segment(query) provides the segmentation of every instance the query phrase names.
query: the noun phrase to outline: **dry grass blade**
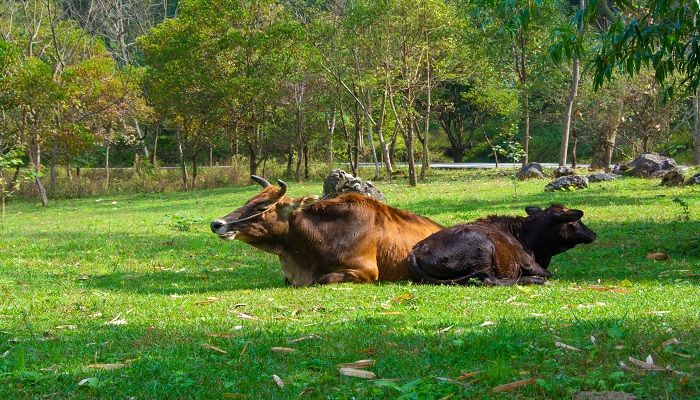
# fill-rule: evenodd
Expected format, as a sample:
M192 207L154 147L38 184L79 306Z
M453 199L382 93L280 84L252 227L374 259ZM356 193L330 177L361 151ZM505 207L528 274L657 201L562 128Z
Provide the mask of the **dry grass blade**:
M445 382L457 385L465 388L469 385L467 383L461 382L458 381L453 379L442 377L436 377L436 378L438 381Z
M209 349L222 354L227 354L228 352L222 349L207 343L205 343L201 346L204 348Z
M678 339L674 338L667 340L662 343L661 346L664 347L671 345L680 344L680 342Z
M670 259L669 255L667 253L663 252L651 252L646 254L646 259L650 260L659 261L666 261Z
M310 335L302 337L295 339L290 340L289 343L296 343L308 340L315 339L320 339L320 336L313 334L311 335Z
M284 382L278 375L274 374L273 373L272 377L274 381L277 385L278 387L283 388L285 387L285 383Z
M273 347L272 346L271 351L281 353L289 353L296 352L297 350L297 349L285 347Z
M258 319L253 316L245 313L239 312L235 312L236 316L241 319L251 320L255 320Z
M372 372L354 368L342 367L339 370L340 374L345 376L354 377L365 379L374 379L377 375Z
M662 371L666 369L653 363L652 363L640 360L637 359L632 357L628 357L629 361L635 365L645 370L650 371Z
M207 335L208 337L217 338L231 338L235 336L237 336L236 335L229 333L211 333Z
M126 325L127 323L126 319L120 318L122 317L118 315L118 316L109 321L108 321L103 324L108 325L117 326Z
M108 370L114 370L124 368L127 364L119 363L98 364L100 363L96 364L90 364L86 366L89 368Z
M196 305L200 305L209 304L217 301L220 299L217 297L208 297L204 300L195 301L194 304Z
M369 368L375 365L375 360L371 359L368 359L364 360L359 360L355 362L351 363L342 363L338 365L339 367L343 368L347 368L364 369Z
M480 371L475 371L461 374L460 376L455 379L459 380L462 380L470 378L480 374L482 371L478 370Z
M492 392L501 392L514 390L523 386L532 384L536 382L535 378L528 379L517 381L502 385L492 388Z
M484 322L479 326L484 327L493 325L497 324L496 323L492 321L488 321L488 320Z
M580 349L561 342L556 341L555 343L556 347L562 348L568 350L579 352L583 350Z

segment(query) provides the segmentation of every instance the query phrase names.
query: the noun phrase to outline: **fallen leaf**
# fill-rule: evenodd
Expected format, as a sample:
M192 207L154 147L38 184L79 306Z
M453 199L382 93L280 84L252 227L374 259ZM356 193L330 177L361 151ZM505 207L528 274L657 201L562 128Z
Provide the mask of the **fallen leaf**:
M338 365L339 367L346 368L364 369L369 368L375 365L375 360L371 359L367 359L365 360L359 360L355 362L351 363L342 363Z
M372 372L359 369L345 367L341 367L339 370L340 374L345 376L361 378L366 379L373 379L377 376Z
M356 350L356 352L365 354L372 355L376 354L376 349L372 348L366 348L364 349Z
M402 313L398 311L388 311L386 312L381 312L378 314L383 315L399 315Z
M209 349L222 354L227 354L228 352L224 350L210 344L206 343L205 343L201 345L204 348Z
M589 285L585 287L584 288L584 289L597 291L609 291L617 293L629 293L632 291L624 288L598 285Z
M237 336L236 335L229 333L211 333L207 335L208 337L217 338L231 338L235 336Z
M313 334L311 335L305 336L298 338L290 340L289 339L289 343L296 343L308 340L315 339L320 339L320 336Z
M536 317L541 317L545 316L545 314L539 313L529 313L529 315Z
M529 379L521 380L502 385L492 388L493 393L494 392L498 392L509 391L519 388L523 386L532 384L536 382L536 378L531 378Z
M86 378L80 381L79 380L78 386L82 387L83 386L88 387L95 388L99 385L99 381L98 379L94 377L89 377L91 378Z
M596 344L596 340L595 336L591 336L590 339L592 343L592 344Z
M207 297L206 300L195 301L194 304L197 305L209 304L215 302L219 300L219 298L217 297Z
M680 357L689 359L693 357L690 355L677 352L673 352L671 353Z
M114 363L110 364L90 364L86 366L89 368L99 369L108 370L114 370L123 368L127 365L126 364L120 363Z
M517 298L517 296L511 296L513 297L509 297L506 301L505 299L505 303L510 303L516 300Z
M80 280L88 280L89 278L89 276L84 274L80 274L77 279Z
M494 325L496 324L496 322L490 321L486 320L488 321L483 322L480 326L482 327Z
M462 380L470 378L475 376L481 373L482 371L478 370L480 371L475 371L466 373L462 373L459 377L455 378L458 380Z
M450 326L443 328L439 330L438 329L438 334L442 334L447 332L452 329L454 325L450 325Z
M119 315L117 316L111 320L104 323L104 325L108 325L117 326L125 325L127 324L127 320L120 317L122 316Z
M628 357L629 361L633 363L635 365L645 370L650 371L662 371L666 369L653 363L653 361L654 360L650 360L650 355L645 362L632 357ZM652 361L652 362L648 362L649 360Z
M177 299L181 298L184 296L177 294L172 294L171 293L170 298Z
M61 330L73 330L77 329L77 326L75 325L59 325L61 326L56 326L55 330L56 329Z
M556 347L562 348L568 350L579 352L583 350L580 349L561 342L556 341L555 343Z
M297 350L293 348L283 347L273 347L272 346L271 351L275 352L284 353L289 353L296 352Z
M391 300L392 303L397 304L404 304L404 303L415 299L416 297L414 294L410 293L405 293L395 297Z
M663 252L651 252L646 254L646 259L650 260L659 261L665 261L670 259L669 255L667 253Z
M284 382L278 375L274 374L273 373L272 377L274 381L277 385L278 387L283 388L285 387L285 383Z
M241 319L251 320L255 320L258 319L253 316L245 313L239 312L235 312L236 316Z
M665 347L671 345L680 344L680 342L678 339L674 338L664 341L661 345L663 347Z
M649 311L648 314L659 316L665 315L669 313L669 311Z
M10 354L10 350L5 351L4 353L0 354L0 359L5 358Z

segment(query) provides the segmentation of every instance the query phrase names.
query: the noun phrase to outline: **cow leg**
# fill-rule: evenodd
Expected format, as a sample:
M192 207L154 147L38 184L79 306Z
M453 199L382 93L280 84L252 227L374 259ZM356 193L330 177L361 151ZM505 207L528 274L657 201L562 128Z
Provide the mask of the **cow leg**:
M532 276L522 276L518 278L498 278L491 275L483 279L484 285L491 286L503 286L519 284L539 284L541 285L545 283L545 279L540 277Z
M378 279L378 271L376 263L366 262L368 263L359 263L360 265L355 268L351 268L325 274L315 280L317 284L343 283L343 282L362 283L371 282Z
M523 274L529 276L550 277L551 273L545 269L540 266L540 265L533 261L533 262L528 265L522 265L521 270Z

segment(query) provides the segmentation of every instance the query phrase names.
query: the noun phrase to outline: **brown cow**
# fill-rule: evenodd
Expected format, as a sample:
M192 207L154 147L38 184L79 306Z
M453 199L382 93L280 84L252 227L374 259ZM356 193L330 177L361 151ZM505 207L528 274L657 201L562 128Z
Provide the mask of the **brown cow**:
M396 281L410 279L406 258L414 244L439 230L441 226L427 218L390 207L370 197L355 193L347 193L332 199L320 200L308 196L293 200L286 196L287 184L278 179L279 190L263 178L252 176L264 189L244 205L226 216L211 223L211 230L223 239L230 240L237 239L262 250L278 255L287 281L294 286L305 286L338 282Z
M596 237L595 233L581 222L583 212L579 210L570 210L560 205L554 205L544 210L537 207L527 207L528 217L505 217L493 216L478 220L474 223L460 225L442 230L416 244L407 259L414 281L441 284L460 284L467 283L472 279L479 279L487 285L506 285L518 283L543 284L546 277L552 275L546 270L553 256L568 250L581 243L591 243Z

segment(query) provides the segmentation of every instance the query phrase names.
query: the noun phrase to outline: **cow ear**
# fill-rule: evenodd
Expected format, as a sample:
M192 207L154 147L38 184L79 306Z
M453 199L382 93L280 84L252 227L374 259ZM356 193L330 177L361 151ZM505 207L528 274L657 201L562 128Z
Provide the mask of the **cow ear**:
M543 210L539 207L535 206L528 206L530 207L526 207L525 210L528 215L533 215L541 212Z
M579 210L568 210L565 212L559 212L554 214L555 220L562 222L572 222L580 220L584 215L583 211Z
M297 199L287 204L278 204L278 214L282 215L284 218L288 218L291 214L293 212L298 209L307 207L319 201L319 197L314 195L308 195L298 199Z

